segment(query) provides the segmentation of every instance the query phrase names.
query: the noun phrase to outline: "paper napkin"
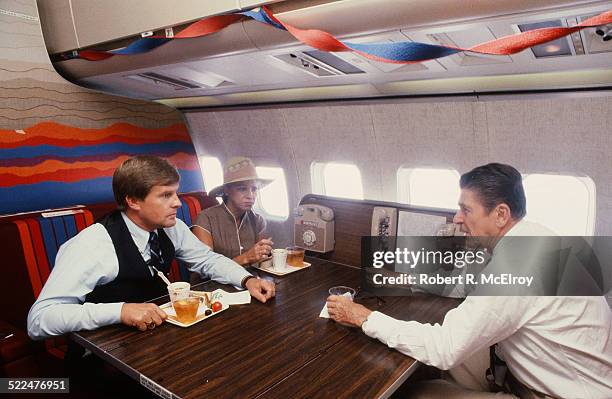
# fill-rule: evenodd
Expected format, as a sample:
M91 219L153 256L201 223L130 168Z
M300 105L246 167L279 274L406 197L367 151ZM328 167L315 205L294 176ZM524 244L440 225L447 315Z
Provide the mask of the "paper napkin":
M251 301L251 296L248 290L241 291L232 293L227 292L220 289L213 292L213 295L218 292L220 293L218 300L227 305L234 305L249 304Z
M327 301L326 301L320 313L319 317L324 318L330 318L327 307ZM343 295L344 296L350 297L352 295L348 292Z

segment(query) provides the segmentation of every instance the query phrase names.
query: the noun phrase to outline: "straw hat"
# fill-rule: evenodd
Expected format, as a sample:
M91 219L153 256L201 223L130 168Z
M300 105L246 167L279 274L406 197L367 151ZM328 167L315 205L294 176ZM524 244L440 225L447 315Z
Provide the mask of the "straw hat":
M223 185L216 187L210 191L208 195L214 197L223 196L223 189L227 184L245 181L255 181L259 183L260 187L262 187L272 182L274 179L264 179L258 177L255 166L250 158L243 157L234 157L227 162L224 167Z

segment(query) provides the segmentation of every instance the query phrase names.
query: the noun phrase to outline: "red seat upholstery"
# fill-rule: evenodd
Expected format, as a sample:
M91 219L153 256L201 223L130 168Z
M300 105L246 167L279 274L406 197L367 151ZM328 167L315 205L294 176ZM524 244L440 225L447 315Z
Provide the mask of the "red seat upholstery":
M35 343L30 340L25 332L27 312L34 301L38 296L54 265L55 257L60 246L79 232L93 223L93 217L90 211L83 208L79 208L50 212L44 212L25 215L21 218L12 218L6 222L15 228L19 244L12 248L13 254L19 255L12 259L12 272L17 272L17 280L10 281L11 287L4 287L0 296L0 303L8 309L17 310L12 312L6 312L6 318L1 325L4 339L0 343L0 353L2 353L2 363L5 367L25 356L31 356L40 351L40 343ZM63 358L65 347L65 341L61 338L46 340L44 344L49 353L59 358ZM26 272L27 280L23 276L15 267L20 267ZM11 227L5 227L5 231L11 231ZM7 291L15 294L6 295ZM0 232L4 231L0 226Z

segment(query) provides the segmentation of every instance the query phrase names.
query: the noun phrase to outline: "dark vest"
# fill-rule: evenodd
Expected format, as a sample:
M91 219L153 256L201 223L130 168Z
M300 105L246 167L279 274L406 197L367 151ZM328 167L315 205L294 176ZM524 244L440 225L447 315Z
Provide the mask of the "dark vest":
M86 296L85 301L92 303L110 303L119 302L142 303L160 296L167 295L167 288L159 276L151 274L150 270L133 240L131 235L119 210L108 215L98 222L105 227L113 243L119 264L119 271L117 277L112 281L104 285L96 286L94 290ZM175 248L163 229L157 229L162 256L164 262L158 269L167 274L175 255Z

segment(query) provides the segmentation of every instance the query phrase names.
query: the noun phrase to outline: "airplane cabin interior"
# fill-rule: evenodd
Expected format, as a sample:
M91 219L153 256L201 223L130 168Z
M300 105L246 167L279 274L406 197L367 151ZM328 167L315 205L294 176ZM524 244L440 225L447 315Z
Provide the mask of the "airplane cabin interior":
M0 231L2 254L0 341L0 393L18 398L41 392L60 398L113 396L179 398L214 397L455 397L444 389L418 396L424 380L460 385L466 398L497 383L496 360L505 364L510 377L495 386L515 398L612 398L612 256L612 146L612 2L596 0L439 1L349 0L232 0L198 1L0 0ZM415 289L427 279L389 295L369 290L375 249L391 254L406 239L424 251L433 236L461 240L461 249L475 250L468 237L490 234L497 240L515 235L578 238L587 244L577 253L560 251L564 263L575 258L590 265L583 274L566 274L561 284L589 282L598 292L505 294L495 289L490 307L482 303L490 294L459 294L456 288ZM151 187L169 190L152 205L148 190L139 198L132 180L118 193L120 170L134 159L160 160L172 170L153 169ZM477 184L488 184L471 173L492 169L520 183L523 212L517 219L513 203L497 197L491 207ZM140 301L161 313L127 322L127 303ZM136 300L110 300L118 291L136 299L144 285L129 286L138 277L163 294ZM197 298L191 322L180 321L180 290L186 286L186 298ZM529 264L534 238L513 252L513 264ZM172 201L169 221L147 224L163 201ZM484 369L464 384L469 354ZM136 277L129 262L139 252L136 263L152 274ZM378 276L392 285L400 263L397 249L393 273ZM505 247L485 250L490 266ZM548 234L514 228L516 224L541 226ZM454 263L450 276L470 272ZM177 177L160 181L162 172Z

